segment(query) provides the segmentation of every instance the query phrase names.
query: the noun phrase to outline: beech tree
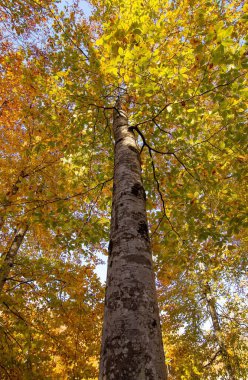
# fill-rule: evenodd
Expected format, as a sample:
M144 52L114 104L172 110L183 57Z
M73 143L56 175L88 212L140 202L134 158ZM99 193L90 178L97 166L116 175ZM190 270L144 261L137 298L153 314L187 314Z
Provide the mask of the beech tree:
M113 183L113 195L107 281L106 286L106 295L100 373L100 379L131 379L135 378L139 379L148 378L165 379L165 366L154 278L149 240L149 235L145 207L145 191L142 184L139 151L136 144L133 131L129 129L127 117L121 108L121 100L118 100L115 107L113 121L113 127L115 142L115 167Z
M105 253L111 220L107 282L99 379L164 379L166 366L169 379L245 379L248 372L244 365L246 356L244 277L245 268L246 214L245 150L247 42L246 37L247 5L239 1L135 1L91 0L89 4L71 1L64 9L49 1L32 2L27 1L0 3L3 20L1 26L1 163L2 167L1 192L2 261L1 268L3 330L2 352L9 352L7 346L11 340L11 361L0 360L4 378L9 379L12 369L17 378L39 377L90 378L97 376L97 346L100 352L101 288L92 271L98 260L96 254L100 251ZM165 351L164 361L154 278L151 261L151 251L153 256ZM44 356L43 349L49 330L49 356ZM48 299L42 306L42 330L39 315L40 297ZM89 332L84 330L79 315L84 315ZM82 273L88 264L91 271L86 280ZM48 372L57 361L57 372ZM29 269L32 262L35 268L30 278ZM66 279L65 270L75 273ZM62 348L62 340L66 341L67 353ZM80 358L80 352L85 358L85 365ZM93 305L89 297L98 299ZM34 354L36 345L41 348ZM46 264L39 266L46 257Z

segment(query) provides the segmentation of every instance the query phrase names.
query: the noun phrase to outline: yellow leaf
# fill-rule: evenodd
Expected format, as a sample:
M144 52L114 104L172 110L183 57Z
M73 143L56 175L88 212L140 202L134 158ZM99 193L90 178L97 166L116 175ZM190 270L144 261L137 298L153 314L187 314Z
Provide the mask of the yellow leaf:
M122 56L124 55L124 51L122 47L119 47L118 50L119 55Z
M124 76L124 80L126 83L129 82L129 77L126 73Z

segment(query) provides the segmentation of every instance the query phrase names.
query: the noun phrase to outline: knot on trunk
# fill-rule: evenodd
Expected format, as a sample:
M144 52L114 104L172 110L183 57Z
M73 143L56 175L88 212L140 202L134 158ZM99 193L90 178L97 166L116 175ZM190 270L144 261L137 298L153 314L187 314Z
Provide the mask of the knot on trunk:
M138 232L145 240L149 240L149 237L147 223L143 221L141 222L139 222L138 228Z
M131 191L131 193L137 197L141 198L145 200L146 199L146 195L145 191L143 187L140 183L136 183L132 186Z

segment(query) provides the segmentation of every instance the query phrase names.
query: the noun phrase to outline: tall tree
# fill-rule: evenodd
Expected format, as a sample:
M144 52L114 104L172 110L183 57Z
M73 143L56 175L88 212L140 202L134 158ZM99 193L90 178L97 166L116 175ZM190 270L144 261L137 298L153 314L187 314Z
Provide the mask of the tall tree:
M166 378L164 357L155 285L145 204L146 197L141 178L140 158L133 131L129 128L127 116L121 107L121 99L119 99L115 106L113 118L113 128L115 143L114 170L113 195L107 281L106 286L104 321L100 370L100 379L154 379L161 380Z

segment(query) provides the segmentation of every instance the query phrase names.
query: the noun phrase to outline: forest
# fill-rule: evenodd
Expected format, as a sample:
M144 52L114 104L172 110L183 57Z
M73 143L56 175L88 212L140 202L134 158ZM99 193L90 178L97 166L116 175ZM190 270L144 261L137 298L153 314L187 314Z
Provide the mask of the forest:
M247 323L247 133L248 3L236 0L0 0L0 380L246 380L248 376Z

